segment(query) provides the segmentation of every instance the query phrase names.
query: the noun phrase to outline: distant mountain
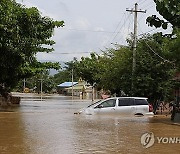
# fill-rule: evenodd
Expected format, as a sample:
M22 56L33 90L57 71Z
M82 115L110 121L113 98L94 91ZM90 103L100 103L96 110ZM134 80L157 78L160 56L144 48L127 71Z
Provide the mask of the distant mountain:
M54 69L50 69L50 75L54 75L58 73L59 71L58 69L58 71ZM67 62L59 61L60 64L62 69L65 67L65 63ZM42 60L39 62L47 62L49 61ZM56 61L50 61L53 62L58 62Z

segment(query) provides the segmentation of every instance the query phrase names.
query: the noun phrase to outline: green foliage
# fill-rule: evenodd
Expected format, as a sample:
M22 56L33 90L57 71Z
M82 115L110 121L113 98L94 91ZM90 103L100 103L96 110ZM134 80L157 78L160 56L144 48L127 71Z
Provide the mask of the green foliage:
M160 15L162 15L165 20L166 18L166 21L162 20L158 17L155 15L153 15L147 18L147 22L148 22L150 26L155 26L156 28L161 27L164 29L167 29L167 24L170 23L172 24L174 28L177 27L175 28L180 28L180 1L178 0L154 0L154 1L156 4L156 8Z
M91 56L89 57L82 57L80 61L78 62L77 60L74 66L75 68L75 72L77 72L78 76L85 80L92 85L95 83L99 83L99 79L98 74L103 71L102 70L99 66L102 66L100 65L99 64L99 58L95 53L91 53Z
M56 85L60 84L64 82L68 82L72 81L72 71L64 70L60 71L58 71L60 72L54 75L54 80L56 84Z
M58 84L60 84L64 82L71 82L72 80L72 69L74 70L73 73L73 75L74 81L78 81L79 80L79 76L77 75L77 71L75 70L75 66L77 61L76 60L72 61L65 63L66 65L64 69L60 71L58 72L60 73L55 74L53 78L54 81L57 87Z
M53 68L58 69L60 64L56 63L41 63L36 60L36 52L50 52L54 49L49 47L56 43L52 40L50 40L53 34L54 28L63 26L64 21L54 21L50 18L46 17L42 17L40 13L37 8L33 7L31 8L27 8L17 3L13 0L1 0L0 7L0 34L1 32L0 39L0 68L1 72L0 77L0 93L2 93L2 89L10 90L12 88L17 84L20 79L32 76L37 73L45 69L49 68Z
M166 57L167 53L167 49L166 51L164 47L168 45L163 41L167 38L163 38L160 41L158 36L157 38L155 34L155 36L150 36L140 39L138 43L137 54L137 65L135 75L136 76L135 83L136 90L135 91L135 95L144 96L148 97L147 96L153 100L161 99L165 99L169 97L172 93L172 89L173 85L172 81L174 65L170 62L164 59L163 57ZM148 47L150 46L151 48Z
M108 49L108 50L104 52L104 54L100 59L100 64L102 64L103 68L104 68L101 74L98 75L102 76L100 78L100 84L103 89L109 90L113 93L120 94L122 90L123 91L128 94L131 92L131 76L132 70L131 72L132 64L132 53L128 47L122 47L124 46L114 49Z
M171 38L163 37L161 33L151 36L145 36L138 40L137 46L136 69L135 74L135 78L132 78L132 58L131 43L127 47L123 46L107 49L101 56L96 54L91 54L91 57L81 58L81 61L76 62L75 69L81 77L87 81L92 84L95 83L98 88L102 88L106 90L110 90L112 93L116 93L117 95L121 95L123 91L126 95L131 96L142 96L150 98L150 100L164 99L168 99L171 97L172 91L174 84L172 80L175 71L175 67L173 63L163 58L169 57L170 52L167 47L171 41ZM132 80L134 88L132 90Z
M174 29L174 38L171 38L169 42L166 43L166 50L168 51L168 55L167 55L170 60L175 64L175 68L179 71L180 71L180 55L179 57L180 53L180 29L176 29L175 31Z
M42 91L45 93L49 93L54 92L52 91L56 89L56 83L55 85L54 79L53 77L49 75L49 71L45 70L46 71L43 71L30 78L25 79L25 87L30 89L30 92L34 92L39 93L41 92L41 79L42 81ZM21 92L24 90L24 80L21 80L14 90Z

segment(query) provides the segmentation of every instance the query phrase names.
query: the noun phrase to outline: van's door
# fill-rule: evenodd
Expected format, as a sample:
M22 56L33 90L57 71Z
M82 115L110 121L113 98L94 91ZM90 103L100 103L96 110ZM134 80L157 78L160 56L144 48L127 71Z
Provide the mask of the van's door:
M118 99L114 98L112 98L104 101L98 105L94 107L94 113L102 114L106 114L104 113L109 114L114 114L116 110L116 100Z
M136 111L136 113L144 114L149 112L149 108L147 99L135 99Z
M136 112L136 108L134 104L134 98L119 98L118 101L118 105L116 110L117 114L121 114L128 115L126 114L130 115L134 115Z

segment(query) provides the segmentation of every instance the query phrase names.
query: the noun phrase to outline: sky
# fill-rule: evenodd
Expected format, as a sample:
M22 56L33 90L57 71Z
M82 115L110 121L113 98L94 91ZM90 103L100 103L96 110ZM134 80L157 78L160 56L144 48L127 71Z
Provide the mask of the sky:
M71 61L75 57L79 60L82 56L86 57L90 55L90 52L95 52L101 55L101 51L112 47L116 44L120 44L125 45L127 39L133 31L133 22L134 14L125 10L134 8L135 3L138 2L138 9L146 10L146 13L138 13L138 34L139 38L143 34L148 32L152 33L162 31L162 29L157 29L150 27L146 24L146 18L151 15L154 14L158 15L155 8L155 3L151 0L50 0L15 0L18 2L28 7L37 7L43 16L47 16L56 20L62 20L65 22L65 26L54 30L54 35L52 38L56 43L53 47L55 50L51 53L38 53L36 58L40 61L64 62Z

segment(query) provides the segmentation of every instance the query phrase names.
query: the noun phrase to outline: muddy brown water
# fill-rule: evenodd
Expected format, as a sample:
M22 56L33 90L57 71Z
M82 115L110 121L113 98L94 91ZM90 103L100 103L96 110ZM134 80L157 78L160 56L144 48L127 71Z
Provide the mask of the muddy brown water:
M171 153L176 154L180 153L180 143L166 143L166 139L160 143L156 140L153 146L148 148L144 148L141 143L141 135L147 132L153 132L156 137L163 137L167 138L172 137L180 137L180 126L175 125L171 122L169 117L162 116L147 118L149 117L130 117L106 115L76 115L75 112L91 103L90 101L72 100L68 97L59 96L42 98L36 97L26 97L22 99L20 106L12 108L3 109L0 113L0 154L126 154L133 153L131 154L147 153L151 154L158 153L158 154L162 153L167 154Z

